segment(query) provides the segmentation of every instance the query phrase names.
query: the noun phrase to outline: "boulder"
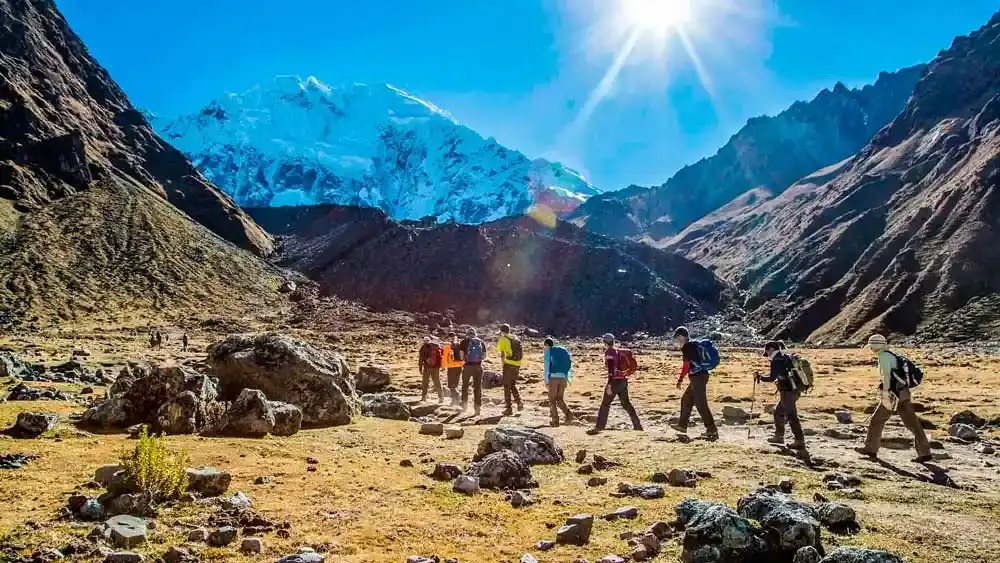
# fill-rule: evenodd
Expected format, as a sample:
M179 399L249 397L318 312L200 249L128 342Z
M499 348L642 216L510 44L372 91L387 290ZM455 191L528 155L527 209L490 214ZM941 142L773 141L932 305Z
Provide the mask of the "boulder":
M326 557L314 551L305 551L296 554L288 555L278 559L276 563L324 563Z
M0 352L0 378L15 378L20 376L21 372L25 369L26 365L24 361L17 355L11 352Z
M13 427L9 429L8 433L13 436L23 438L35 438L55 428L60 419L60 415L53 413L40 413L22 412L17 415L16 421Z
M860 526L857 521L857 516L855 510L850 506L846 504L837 502L827 502L819 505L816 510L819 521L830 530L836 533L856 533L860 531Z
M676 487L691 486L690 482L694 480L696 484L696 478L693 473L685 469L679 469L675 468L670 471L666 478L666 482L672 486Z
M262 552L264 547L262 539L253 537L243 538L240 549L241 552L247 554L258 554Z
M464 435L464 429L460 427L447 427L444 431L445 438L450 440L455 439L461 439Z
M122 396L114 396L88 409L84 414L82 418L82 424L86 426L95 427L104 429L115 428L122 428L129 425L130 415L132 408L130 403Z
M146 559L145 555L133 552L112 552L105 555L104 563L143 563Z
M608 480L609 479L605 477L596 476L589 478L587 482L587 486L594 487L603 486L607 484Z
M274 413L266 397L262 391L254 389L244 389L233 403L224 419L222 424L218 431L220 435L243 437L261 437L268 434L274 429L275 423Z
M792 563L819 563L822 558L821 554L812 546L806 546L798 550L794 556Z
M589 514L580 514L568 519L565 524L557 531L556 540L557 544L582 546L587 544L592 532L594 517Z
M198 557L191 554L191 552L186 549L181 547L173 546L166 551L162 557L164 563L194 563L198 561Z
M89 498L81 505L78 511L78 514L81 519L88 521L99 521L105 518L105 511L103 505L95 498Z
M964 410L953 415L949 422L950 425L963 424L978 428L984 426L987 422L987 420L970 410Z
M853 420L852 413L847 410L839 410L835 413L837 421L841 424L852 424Z
M102 536L114 547L127 549L135 547L146 542L148 533L146 523L144 519L126 515L118 515L107 520L103 525Z
M302 411L302 426L347 425L360 412L353 379L350 375L346 361L338 355L316 349L304 342L284 334L268 333L259 335L234 335L209 347L207 362L218 379L220 396L226 400L233 400L244 388L259 389L272 400L293 404Z
M187 541L195 543L202 543L207 541L209 533L206 528L195 528L188 533L187 537Z
M359 368L355 381L355 385L358 392L367 393L372 393L380 391L384 389L389 385L391 377L387 367L380 365L368 365Z
M902 558L886 551L851 547L842 547L835 550L819 561L822 563L905 563Z
M979 436L978 432L973 426L962 423L954 423L949 428L949 435L956 438L969 442L970 441L979 441Z
M437 436L441 436L444 432L444 425L441 423L426 423L422 424L420 428L419 433L423 435Z
M453 485L453 490L467 495L471 495L475 494L479 491L480 487L479 479L473 476L461 475L455 481Z
M771 539L770 551L782 553L790 559L801 547L812 546L822 552L820 537L821 530L816 511L809 505L795 501L788 495L765 487L741 498L737 506L738 514L745 518L758 521L764 527L776 531L776 537Z
M514 509L533 505L536 502L534 497L529 492L525 491L514 490L509 493L509 501Z
M751 417L747 410L740 407L734 407L730 405L726 405L723 407L722 414L723 418L730 421L741 422L746 421Z
M394 395L389 393L374 393L361 396L362 411L365 416L394 420L408 420L410 417L410 409L403 401Z
M440 481L453 481L461 474L461 470L457 465L449 464L442 464L438 463L430 476L434 479Z
M564 455L562 449L557 446L553 438L537 431L521 427L511 426L501 426L486 431L483 440L479 443L474 460L479 460L494 453L506 450L514 452L528 465L545 464L557 464L564 461Z
M223 526L209 533L207 542L210 546L217 547L224 547L234 542L238 536L238 532L236 528L232 526Z
M198 468L186 468L185 470L188 480L188 490L203 497L213 497L223 495L228 489L232 480L231 476L228 472L220 470L214 467L207 466Z
M138 367L125 367L109 390L109 399L90 408L84 415L83 422L87 425L104 428L117 428L140 424L150 424L154 429L177 433L192 433L204 427L202 404L213 401L217 395L216 385L208 376L201 374L186 366L165 365L149 369Z
M694 499L689 499L680 503L675 510L678 522L686 527L682 541L681 561L685 563L723 563L749 561L755 561L764 551L764 543L755 533L754 525L747 519L739 515L728 506Z
M533 488L536 484L533 479L530 469L523 459L510 450L503 450L488 455L471 464L465 475L477 478L481 487L491 489L516 489Z
M156 416L156 428L168 434L192 434L199 432L198 421L198 414L202 404L193 391L184 391L160 406Z
M121 471L121 466L117 464L110 464L99 467L94 474L94 481L105 487L109 486L117 472Z

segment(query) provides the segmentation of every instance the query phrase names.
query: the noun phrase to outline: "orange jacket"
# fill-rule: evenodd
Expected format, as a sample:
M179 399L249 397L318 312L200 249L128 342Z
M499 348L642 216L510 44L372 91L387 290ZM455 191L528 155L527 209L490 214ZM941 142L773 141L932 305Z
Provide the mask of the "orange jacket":
M457 353L453 351L453 347L450 342L443 347L443 352L442 367L446 369L464 367L464 361L457 359Z

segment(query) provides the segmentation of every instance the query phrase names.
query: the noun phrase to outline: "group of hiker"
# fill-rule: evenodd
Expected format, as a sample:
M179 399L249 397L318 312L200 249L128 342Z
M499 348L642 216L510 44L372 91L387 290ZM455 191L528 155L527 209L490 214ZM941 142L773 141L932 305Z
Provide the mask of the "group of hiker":
M169 334L165 332L163 334L159 331L152 331L149 336L149 345L151 350L163 349L162 348L164 344L169 342ZM184 331L181 337L181 343L182 351L186 352L188 348L189 342L188 332Z
M924 464L932 459L927 436L915 413L911 398L912 390L922 382L923 373L910 359L891 351L884 335L872 335L867 344L878 360L880 403L871 417L864 445L855 449L858 453L873 458L877 456L885 423L896 413L913 434L917 457L912 461ZM473 408L477 417L481 412L484 363L488 347L475 328L469 328L462 341L453 332L443 346L429 337L425 338L419 353L419 363L422 376L422 399L426 401L430 382L434 383L439 402L445 401L439 373L444 368L452 404L467 410L470 384L473 391ZM790 429L793 439L787 448L804 451L806 443L797 408L798 400L815 385L811 363L802 356L787 352L782 341L768 341L762 352L769 362L769 372L753 376L754 402L757 383L775 383L778 398L773 411L774 434L766 440L773 444L785 444L786 428ZM687 328L679 327L673 332L683 360L676 386L682 388L686 378L687 386L681 397L679 418L670 427L686 435L692 412L697 409L705 430L700 438L707 441L719 440L719 432L708 401L708 387L712 371L721 363L718 349L710 339L693 340ZM612 404L617 399L628 416L634 430L643 431L641 420L629 397L629 382L639 368L632 351L618 347L614 334L608 333L602 337L607 378L595 425L588 433L597 434L605 429ZM548 392L551 426L560 426L560 412L565 423L574 422L574 416L565 401L566 388L572 379L572 356L566 348L556 344L553 338L545 338L543 357L543 380ZM500 327L495 349L501 361L500 382L503 388L505 417L524 408L517 384L524 355L523 346L508 324Z

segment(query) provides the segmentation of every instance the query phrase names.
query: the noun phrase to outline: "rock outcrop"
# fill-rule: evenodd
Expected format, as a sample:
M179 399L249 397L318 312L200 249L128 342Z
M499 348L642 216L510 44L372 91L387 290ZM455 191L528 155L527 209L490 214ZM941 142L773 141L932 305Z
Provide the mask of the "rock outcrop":
M491 454L507 450L514 452L528 465L561 463L565 460L562 448L558 446L553 438L535 430L513 426L502 426L485 431L483 440L478 445L475 461L481 459Z

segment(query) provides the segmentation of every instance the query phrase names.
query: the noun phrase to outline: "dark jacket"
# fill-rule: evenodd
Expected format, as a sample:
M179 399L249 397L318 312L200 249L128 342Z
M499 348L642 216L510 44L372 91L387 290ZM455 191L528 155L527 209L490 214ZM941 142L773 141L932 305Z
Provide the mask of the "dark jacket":
M793 391L797 388L792 380L793 374L793 362L789 355L779 351L770 362L770 373L760 378L761 382L772 382L776 383L778 389L784 391Z
M429 359L430 355L433 345L429 342L422 345L419 351L419 367L422 369Z

